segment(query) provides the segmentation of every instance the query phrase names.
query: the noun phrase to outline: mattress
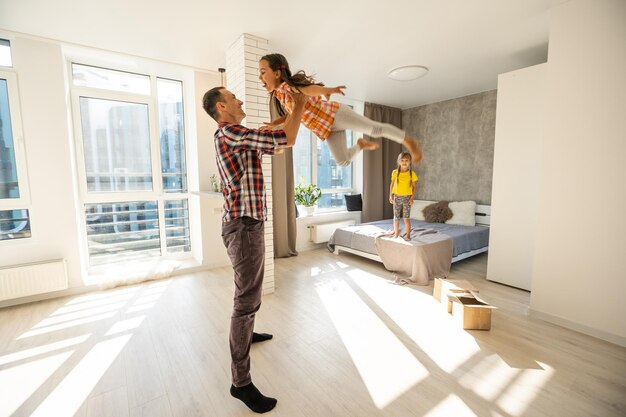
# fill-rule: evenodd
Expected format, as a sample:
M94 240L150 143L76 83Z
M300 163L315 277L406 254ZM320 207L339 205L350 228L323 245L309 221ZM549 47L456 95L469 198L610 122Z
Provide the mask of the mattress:
M422 232L426 230L435 230L453 238L453 258L465 253L487 247L489 242L489 227L481 225L473 226L465 226L437 223L430 223L423 221L411 219L412 234ZM393 219L382 220L345 227L335 230L328 243L328 248L332 253L335 249L335 244L371 254L377 255L376 246L376 237L393 231ZM401 221L400 228L401 234L404 234L404 223Z

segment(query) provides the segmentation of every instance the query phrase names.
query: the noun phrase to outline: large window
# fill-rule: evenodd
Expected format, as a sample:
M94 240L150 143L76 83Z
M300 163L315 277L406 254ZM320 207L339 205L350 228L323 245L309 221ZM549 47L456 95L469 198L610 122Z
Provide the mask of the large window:
M25 166L26 168L21 121L19 99L17 88L17 80L15 74L10 72L0 71L0 242L31 237L31 227L28 207L29 202ZM0 65L6 64L3 57ZM4 45L0 41L0 46Z
M187 256L191 251L183 106L183 86L182 81L162 78L152 74L138 74L74 63L72 67L72 96L78 135L77 146L81 179L81 195L84 206L85 226L90 265L94 266L116 262L142 260L158 257Z
M354 179L354 162L345 168L337 165L325 141L320 140L306 128L301 125L293 151L294 179L296 184L305 183L315 183L322 189L322 198L317 202L318 209L327 210L337 210L345 207L344 195L353 193L355 188ZM348 147L353 146L355 141L353 131L346 131Z

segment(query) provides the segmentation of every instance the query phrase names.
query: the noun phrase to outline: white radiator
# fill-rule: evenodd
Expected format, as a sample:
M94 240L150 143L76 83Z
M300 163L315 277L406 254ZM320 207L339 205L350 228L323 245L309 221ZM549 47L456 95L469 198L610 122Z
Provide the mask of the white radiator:
M356 220L346 220L338 222L322 224L314 224L307 226L311 231L311 241L315 243L319 243L326 242L330 239L330 237L337 228L354 225Z
M68 280L65 262L63 259L41 262L4 267L0 268L0 301L66 289L68 288Z

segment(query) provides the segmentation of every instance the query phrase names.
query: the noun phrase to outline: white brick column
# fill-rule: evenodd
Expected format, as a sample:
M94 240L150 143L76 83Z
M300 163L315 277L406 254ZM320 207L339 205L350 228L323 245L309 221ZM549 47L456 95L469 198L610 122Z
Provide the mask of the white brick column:
M244 102L244 109L247 115L242 124L251 128L258 128L262 122L270 120L268 100L269 95L258 79L258 62L261 57L268 53L268 40L248 34L242 34L230 47L227 52L226 76L228 89ZM271 158L264 156L262 165L266 190L268 214L268 218L265 224L265 242L266 246L265 273L263 288L263 294L274 293L274 287L273 212Z

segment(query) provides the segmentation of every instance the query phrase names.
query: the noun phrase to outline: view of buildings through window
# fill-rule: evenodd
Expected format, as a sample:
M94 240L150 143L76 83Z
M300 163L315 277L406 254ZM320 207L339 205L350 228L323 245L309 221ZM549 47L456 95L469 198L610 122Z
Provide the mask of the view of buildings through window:
M148 258L191 251L184 129L182 81L156 78L156 92L151 92L149 76L128 73L76 64L73 68L75 98L80 114L81 138L84 175L84 188L85 216L90 262L91 266L113 262ZM117 92L113 94L99 93L103 88ZM151 108L155 95L157 104L156 109Z
M301 125L293 152L294 176L295 184L305 183L303 184L313 183L318 185L322 190L322 197L317 203L318 209L338 209L345 206L344 195L353 193L355 187L354 182L354 169L353 164L343 167L337 165L325 141L321 141L307 129ZM347 131L348 146L352 146L354 142L354 136L352 131Z

